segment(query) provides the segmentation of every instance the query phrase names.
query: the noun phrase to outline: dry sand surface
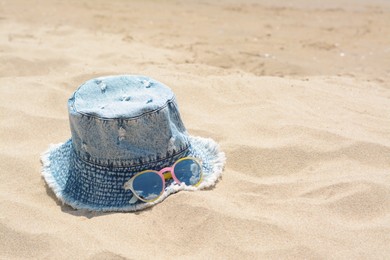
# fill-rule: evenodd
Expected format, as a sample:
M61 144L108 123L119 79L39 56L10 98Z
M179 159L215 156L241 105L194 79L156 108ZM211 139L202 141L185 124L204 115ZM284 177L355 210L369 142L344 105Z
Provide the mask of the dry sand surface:
M0 258L91 259L204 258L237 259L390 259L390 2L368 1L249 1L145 1L117 0L63 1L1 0L0 9ZM177 95L184 123L191 134L214 138L226 153L227 162L223 176L214 189L196 192L179 192L151 209L136 213L95 213L75 210L58 202L41 177L40 154L47 149L49 144L62 142L70 137L66 103L69 96L84 80L108 74L145 74L167 84Z

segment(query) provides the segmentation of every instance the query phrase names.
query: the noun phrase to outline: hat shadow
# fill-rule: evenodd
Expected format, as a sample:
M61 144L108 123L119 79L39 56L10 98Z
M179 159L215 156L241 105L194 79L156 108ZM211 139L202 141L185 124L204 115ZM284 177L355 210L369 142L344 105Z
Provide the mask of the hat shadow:
M132 212L117 212L113 211L109 212L109 211L105 212L101 211L92 211L84 209L75 209L59 200L53 191L45 181L44 183L47 195L52 198L55 202L61 209L61 211L70 215L77 217L85 217L89 219L113 214L130 213L138 215L152 210L153 206L146 208L140 211Z

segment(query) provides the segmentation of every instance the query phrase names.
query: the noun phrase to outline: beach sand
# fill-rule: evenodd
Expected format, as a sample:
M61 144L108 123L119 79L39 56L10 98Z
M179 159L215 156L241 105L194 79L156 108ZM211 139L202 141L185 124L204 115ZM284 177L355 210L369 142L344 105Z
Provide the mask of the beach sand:
M199 259L384 259L390 257L390 24L390 3L383 1L278 1L165 1L127 1L123 0L57 1L5 0L0 3L0 259L42 258L49 259L125 259L172 258L177 257ZM138 213L98 213L74 210L58 201L41 177L40 155L50 144L63 142L70 137L66 102L70 95L81 83L91 78L111 74L146 74L170 86L176 94L183 120L190 134L216 139L228 158L222 178L213 189L194 192L180 192L167 198L163 203Z

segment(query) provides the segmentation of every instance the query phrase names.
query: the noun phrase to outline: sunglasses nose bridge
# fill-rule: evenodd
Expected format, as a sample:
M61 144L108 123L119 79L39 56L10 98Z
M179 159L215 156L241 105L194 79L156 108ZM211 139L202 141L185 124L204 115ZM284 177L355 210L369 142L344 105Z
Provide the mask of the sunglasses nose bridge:
M169 172L171 172L173 168L171 167L166 167L162 169L159 171L159 173L164 175L164 173Z
M177 183L178 181L173 172L173 167L166 167L164 168L158 172L163 175L165 180L171 179L173 178Z

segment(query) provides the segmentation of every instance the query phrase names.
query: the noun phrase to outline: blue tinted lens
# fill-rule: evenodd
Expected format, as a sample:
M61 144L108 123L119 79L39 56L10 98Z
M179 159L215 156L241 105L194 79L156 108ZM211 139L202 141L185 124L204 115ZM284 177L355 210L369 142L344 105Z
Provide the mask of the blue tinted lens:
M184 183L187 185L195 185L200 181L202 170L201 172L201 167L197 161L190 159L186 159L179 162L175 165L174 172L176 177L179 181Z
M147 200L151 200L155 199L159 197L163 190L163 182L161 177L155 172L149 171L151 172L146 172L137 176L134 180L133 183L133 188L135 193L142 199Z

